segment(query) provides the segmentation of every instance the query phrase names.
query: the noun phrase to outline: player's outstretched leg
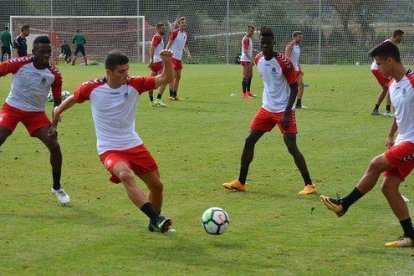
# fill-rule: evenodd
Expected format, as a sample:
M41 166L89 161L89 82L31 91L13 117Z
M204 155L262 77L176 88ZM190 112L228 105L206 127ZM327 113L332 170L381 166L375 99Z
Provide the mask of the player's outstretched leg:
M2 145L5 141L12 133L12 131L11 131L7 128L3 126L0 126L0 146L2 146Z
M291 154L294 159L294 161L301 174L305 184L305 188L298 193L300 195L304 195L313 194L317 193L315 185L313 185L310 176L307 166L306 162L302 154L299 150L297 146L296 138L296 134L284 134L284 141L290 154Z
M223 184L223 188L231 190L240 191L242 192L246 190L246 181L250 163L252 162L254 155L254 151L255 145L258 141L264 134L266 132L257 130L250 129L249 135L246 139L241 158L241 165L240 169L239 178L229 182Z
M41 140L45 144L48 149L50 153L50 163L52 168L53 184L51 191L57 197L58 201L62 204L66 204L70 203L70 196L62 189L60 181L61 177L62 159L62 155L60 147L57 138L50 137L48 134L49 127L43 127L33 132L32 136L37 138Z

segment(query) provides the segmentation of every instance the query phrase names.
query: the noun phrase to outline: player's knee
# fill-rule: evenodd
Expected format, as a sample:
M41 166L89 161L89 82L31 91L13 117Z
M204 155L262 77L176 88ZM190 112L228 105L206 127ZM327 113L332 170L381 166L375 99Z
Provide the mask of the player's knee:
M390 183L384 182L381 187L381 190L384 195L387 195L395 193L398 189L398 187L397 186Z
M382 162L381 158L377 156L378 157L373 158L370 163L368 168L368 172L375 173L382 173L380 172L384 171Z
M126 170L125 171L121 171L119 174L119 178L126 186L133 185L134 176L133 175L130 171Z
M257 138L252 135L248 135L245 140L245 147L254 147L255 143L257 142Z
M61 154L60 144L55 140L52 140L48 145L48 149L49 149L51 153L56 154Z
M154 184L153 182L150 188L151 192L155 194L162 194L164 186L163 188L163 186L162 182L160 180L154 181Z

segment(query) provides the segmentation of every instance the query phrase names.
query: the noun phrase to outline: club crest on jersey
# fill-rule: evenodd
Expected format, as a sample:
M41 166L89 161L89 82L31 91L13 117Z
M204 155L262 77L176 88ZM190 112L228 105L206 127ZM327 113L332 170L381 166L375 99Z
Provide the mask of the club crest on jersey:
M43 77L40 82L40 83L44 85L46 83L46 79L47 78Z
M404 88L402 92L402 98L406 98L407 96L407 92L405 88Z
M127 93L129 92L125 92L123 96L124 100L126 100L127 99L129 94Z

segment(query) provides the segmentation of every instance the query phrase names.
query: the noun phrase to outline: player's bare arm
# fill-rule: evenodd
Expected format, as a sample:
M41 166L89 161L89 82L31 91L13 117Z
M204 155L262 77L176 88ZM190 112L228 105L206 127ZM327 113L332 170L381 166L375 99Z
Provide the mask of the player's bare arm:
M55 106L54 108L52 117L53 123L57 125L58 121L62 121L60 120L63 114L62 113L66 110L70 108L74 105L76 104L76 102L73 95L71 95L62 102L59 106Z
M154 51L155 47L152 45L151 44L150 51L150 59L149 63L148 68L152 68L151 67L153 63Z
M292 50L293 47L291 43L290 43L286 46L285 51L285 56L290 59L291 58L291 54Z
M187 45L186 47L185 45L184 49L185 53L186 51L187 57L191 62L192 57L189 49Z
M294 83L290 85L290 90L291 90L288 103L282 118L281 122L283 126L285 128L289 126L289 113L290 113L297 96L298 92L298 87L297 82Z
M164 50L160 52L160 55L164 63L164 67L163 72L159 75L155 77L155 87L159 87L167 84L172 81L173 77L172 57L172 52L168 50Z
M394 144L394 139L396 131L397 133L398 127L396 120L394 117L393 123L389 131L386 142L386 146L387 148L391 148Z

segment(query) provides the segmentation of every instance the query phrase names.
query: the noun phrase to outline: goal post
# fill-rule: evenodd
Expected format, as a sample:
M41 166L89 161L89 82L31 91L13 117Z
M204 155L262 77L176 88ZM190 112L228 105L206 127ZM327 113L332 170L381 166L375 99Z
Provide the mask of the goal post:
M149 43L146 39L146 34L149 30L153 30L154 26L149 25L145 20L145 16L10 16L10 32L13 39L20 34L20 30L23 25L30 25L31 33L27 38L28 53L31 53L33 40L40 35L47 35L51 39L52 45L52 60L57 60L60 52L60 47L65 40L74 51L76 46L72 44L72 38L75 32L79 29L86 39L86 56L90 59L98 61L103 61L108 52L115 49L120 50L126 54L132 61L145 63L146 50L146 44Z

